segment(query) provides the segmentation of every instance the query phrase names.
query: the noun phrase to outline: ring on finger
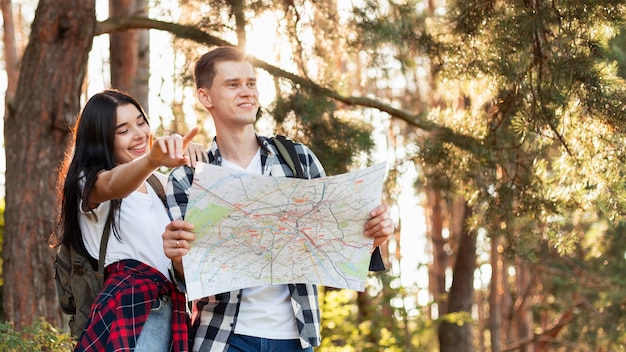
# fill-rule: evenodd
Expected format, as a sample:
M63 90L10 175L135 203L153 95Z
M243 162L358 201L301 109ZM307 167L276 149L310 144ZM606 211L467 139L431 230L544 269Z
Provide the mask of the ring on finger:
M179 242L179 240L176 240L176 248L179 248L180 247Z

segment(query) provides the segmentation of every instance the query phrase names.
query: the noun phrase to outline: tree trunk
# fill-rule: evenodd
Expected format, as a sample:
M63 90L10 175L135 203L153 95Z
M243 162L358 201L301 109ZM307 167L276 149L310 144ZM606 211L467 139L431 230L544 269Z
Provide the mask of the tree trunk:
M427 200L428 204L427 209L430 239L432 244L432 256L433 262L430 267L429 280L429 290L437 305L438 312L437 317L440 317L446 314L446 305L444 301L446 287L445 286L445 271L448 265L447 256L445 249L446 241L443 236L443 224L444 214L443 216L442 198L440 192L429 186L426 191ZM429 311L432 319L432 311Z
M237 34L237 47L245 50L247 45L246 28L245 3L241 0L230 1L232 12L235 19L236 30Z
M500 352L502 338L501 334L502 320L502 307L501 303L502 289L502 282L501 278L502 270L502 257L499 250L500 241L498 237L493 237L491 240L491 268L492 273L491 278L491 282L489 292L489 323L491 347L493 352Z
M150 73L149 69L150 61L149 30L143 29L136 29L110 33L110 49L111 87L127 92L140 102L146 111L149 111L149 79ZM147 16L148 12L148 4L147 0L109 0L109 11L110 17Z
M515 283L518 294L518 304L517 301L514 308L515 320L517 327L517 337L519 341L529 341L533 338L532 323L532 311L528 303L529 288L531 284L530 271L527 266L523 265L522 260L518 258L516 261L516 278ZM531 344L527 344L520 346L519 352L534 352L534 346Z
M457 206L454 210L454 216L459 217L462 222L462 231L460 232L459 245L456 251L457 255L453 271L453 281L449 292L448 309L448 314L463 312L470 313L473 302L474 294L473 281L476 264L476 235L474 231L470 232L465 224L466 220L471 216L471 209L464 201L461 206ZM474 350L470 323L465 323L460 325L455 322L449 322L443 321L439 327L439 340L441 352L470 352Z
M7 76L7 88L5 96L5 104L8 104L13 101L17 85L19 74L19 58L16 41L15 28L13 17L12 4L10 0L1 0L0 2L3 18L3 42L4 54L5 68Z
M80 94L95 27L95 0L40 0L31 29L30 39L22 60L19 80L14 101L7 111L5 126L6 158L7 162L6 179L6 203L3 254L4 291L3 306L7 320L14 323L17 328L21 328L39 317L43 317L53 324L60 325L61 317L53 276L53 258L55 251L48 246L48 239L53 229L56 205L55 190L58 167L70 138L69 127L74 123L80 107Z

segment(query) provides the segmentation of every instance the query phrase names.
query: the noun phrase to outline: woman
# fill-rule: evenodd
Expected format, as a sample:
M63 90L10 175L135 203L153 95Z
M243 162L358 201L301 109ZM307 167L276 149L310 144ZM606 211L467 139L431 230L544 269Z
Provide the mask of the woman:
M66 157L60 179L61 191L60 241L71 244L78 250L98 259L100 241L110 210L113 217L105 259L105 279L103 289L96 298L86 327L79 339L75 351L133 350L138 351L187 351L187 320L184 295L177 291L169 278L167 268L170 261L163 252L161 235L169 221L167 210L153 189L145 182L160 166L173 167L191 163L189 157L184 154L190 141L197 132L197 127L183 137L176 135L157 138L152 149L152 138L146 115L138 102L127 94L114 90L106 90L91 97L85 106L76 125L74 152Z

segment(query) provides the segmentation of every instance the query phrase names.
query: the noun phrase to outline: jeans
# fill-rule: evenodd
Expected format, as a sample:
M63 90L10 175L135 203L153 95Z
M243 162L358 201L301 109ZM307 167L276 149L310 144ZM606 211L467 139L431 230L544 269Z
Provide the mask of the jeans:
M172 334L171 326L172 322L172 304L169 296L162 296L154 302L149 315L143 327L139 337L134 351L139 352L168 352L171 346Z
M312 347L302 349L299 339L283 340L269 339L235 334L231 337L228 352L305 352L314 352Z

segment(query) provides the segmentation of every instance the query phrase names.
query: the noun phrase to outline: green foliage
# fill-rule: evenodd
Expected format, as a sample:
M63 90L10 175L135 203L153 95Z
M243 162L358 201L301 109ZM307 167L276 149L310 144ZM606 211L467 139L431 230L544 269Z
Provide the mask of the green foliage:
M64 352L72 349L75 343L69 334L62 333L51 325L42 319L38 319L33 324L24 327L21 331L16 331L13 326L7 323L0 323L0 335L3 337L0 340L0 351L32 352L37 351Z
M415 68L418 64L418 54L424 45L423 33L425 14L415 11L418 1L390 2L381 7L380 1L367 0L353 7L349 27L352 32L361 34L349 37L348 46L367 51L370 55L371 64L380 69L391 69L395 66L387 60L384 52L376 49L388 46L393 46L394 58L405 68Z
M336 104L329 99L302 89L294 92L287 97L278 97L272 109L271 113L277 124L276 133L286 135L295 140L309 146L322 162L326 171L330 175L348 172L351 165L360 154L369 152L374 146L371 134L372 127L359 120L346 117L340 117L341 112L336 111Z
M443 322L456 325L460 327L466 324L472 323L473 321L469 312L453 312L444 315L439 319L442 323Z
M581 302L577 311L579 315L568 328L564 339L577 337L580 342L588 345L591 350L622 351L626 348L626 297L624 273L626 269L626 239L624 235L626 228L626 223L621 222L616 226L607 226L603 229L591 228L581 242L584 247L575 262L577 270L576 277L571 284L578 287L569 287L569 291L577 291L576 302Z
M626 79L626 27L622 27L622 28L619 34L609 42L611 50L610 57L616 61L618 69L618 74L622 79Z
M535 246L535 257L541 260L524 260L520 268L527 268L535 283L530 290L526 287L520 287L511 281L510 288L512 301L525 300L532 303L531 308L535 326L534 330L535 338L552 341L553 347L574 346L581 350L598 351L623 351L626 344L625 323L626 292L624 288L623 272L626 268L626 242L623 235L626 225L611 226L611 223L589 219L581 222L580 232L584 234L568 253L558 253L544 241ZM511 275L510 280L514 281L515 277ZM522 256L516 256L517 261Z
M541 278L533 309L536 334L541 335L552 327L547 321L563 323L551 338L558 344L592 350L620 350L624 344L624 286L623 273L626 249L611 231L622 234L624 229L605 230L621 221L626 210L626 188L623 180L626 156L623 134L626 127L626 85L618 70L625 61L619 59L624 40L622 36L612 39L624 23L626 8L623 1L584 1L564 0L549 2L453 1L448 8L448 17L429 26L430 54L436 73L437 91L444 101L428 115L431 120L477 139L476 150L465 149L434 134L416 140L414 158L423 171L419 182L440 191L450 199L459 194L473 207L474 215L469 224L486 230L489 236L504 238L507 259L523 261L532 267L533 276ZM512 282L513 299L531 299L526 292L515 292ZM587 255L591 248L594 256Z
M426 351L436 350L437 344L437 337L436 324L428 319L427 312L430 307L421 307L417 309L407 309L401 302L412 299L410 292L406 287L398 287L397 283L391 283L400 279L385 275L371 275L369 288L361 295L366 295L368 304L358 304L358 295L355 291L326 289L320 296L322 307L322 343L318 350L328 352ZM390 303L396 301L396 306Z
M580 233L575 214L583 214L587 217L602 216L617 220L626 210L623 201L626 197L621 176L626 165L626 150L620 134L626 127L623 115L626 110L626 85L616 74L616 68L609 58L609 41L623 22L625 9L622 1L565 1L539 2L455 1L450 6L447 20L429 27L430 38L439 42L428 47L438 73L441 95L451 100L448 108L431 111L430 118L459 132L475 137L480 143L474 150L459 149L453 142L431 138L417 142L418 148L415 157L424 170L424 177L439 190L463 195L475 209L475 223L487 229L492 236L505 235L514 248L523 250L524 243L533 246L537 239L546 239L564 253L573 249ZM465 97L461 111L453 107L458 97ZM507 230L513 228L525 230L513 233ZM514 237L521 233L526 234L525 238Z

